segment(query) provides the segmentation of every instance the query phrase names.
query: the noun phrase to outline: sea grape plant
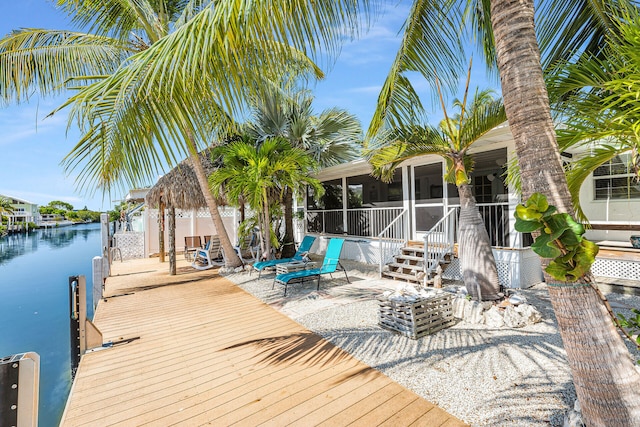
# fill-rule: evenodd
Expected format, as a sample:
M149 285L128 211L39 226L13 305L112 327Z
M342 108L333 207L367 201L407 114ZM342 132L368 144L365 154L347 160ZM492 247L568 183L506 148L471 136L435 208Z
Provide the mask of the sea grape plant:
M536 232L540 233L531 247L534 252L544 258L552 259L545 271L554 278L563 282L575 282L588 273L594 261L599 249L597 245L583 237L585 230L582 224L578 223L568 213L558 213L556 207L548 204L547 197L540 193L533 193L525 203L517 206L515 214L516 221L515 227L518 232Z

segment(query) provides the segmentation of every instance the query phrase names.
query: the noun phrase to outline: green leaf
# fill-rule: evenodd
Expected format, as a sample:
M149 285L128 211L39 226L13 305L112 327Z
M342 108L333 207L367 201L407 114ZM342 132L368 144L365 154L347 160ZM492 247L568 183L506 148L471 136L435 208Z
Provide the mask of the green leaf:
M542 218L542 213L537 210L538 209L526 207L523 205L517 205L516 208L515 216L525 221L536 221Z
M537 192L532 194L529 198L526 203L526 207L537 211L540 213L546 212L549 207L547 199L543 194Z
M562 253L555 243L550 238L548 234L543 233L537 238L531 247L534 252L540 256L544 258L554 258L559 257Z
M555 279L562 281L568 281L567 276L569 269L566 264L560 263L553 260L544 270Z
M540 229L544 227L542 223L538 221L526 221L516 216L515 229L519 232L532 232Z

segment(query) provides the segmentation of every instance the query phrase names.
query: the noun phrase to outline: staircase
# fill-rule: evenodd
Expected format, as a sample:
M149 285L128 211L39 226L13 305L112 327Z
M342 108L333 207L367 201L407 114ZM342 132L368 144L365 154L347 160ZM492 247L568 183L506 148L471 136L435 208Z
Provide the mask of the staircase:
M386 264L387 268L383 270L382 276L390 279L399 280L422 285L427 285L432 279L437 267L432 269L428 276L425 267L425 251L423 242L409 241L405 246L400 249L400 254L394 255L394 261ZM443 256L438 263L443 271L448 267L452 258L453 254L450 252Z
M436 273L438 266L445 270L454 255L455 247L455 234L457 230L457 220L456 209L451 209L424 237L424 241L407 241L405 245L400 248L400 253L393 256L393 261L386 264L386 267L381 269L381 276L397 280L401 280L412 283L416 283L425 286L429 284Z

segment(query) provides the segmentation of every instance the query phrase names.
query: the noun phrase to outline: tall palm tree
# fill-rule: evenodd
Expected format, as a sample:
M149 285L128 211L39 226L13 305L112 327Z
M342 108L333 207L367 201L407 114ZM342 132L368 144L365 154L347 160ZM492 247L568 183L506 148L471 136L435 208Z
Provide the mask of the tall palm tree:
M256 145L248 141L237 141L215 148L213 155L221 159L221 166L209 177L214 191L225 193L229 201L246 201L253 210L257 212L265 254L271 254L272 244L277 243L272 227L270 207L274 201L280 202L285 188L298 190L308 185L317 189L321 184L309 175L316 169L316 163L304 150L292 146L281 136L267 139Z
M384 133L378 144L371 146L367 156L374 169L374 174L389 182L393 178L394 169L402 162L414 157L430 154L442 156L446 161L447 166L445 178L458 187L461 207L459 225L460 259L464 282L469 294L478 300L495 300L499 298L499 287L497 270L491 247L491 242L476 202L470 182L470 174L472 170L472 161L467 152L475 141L506 120L504 109L501 100L494 100L489 91L476 92L471 103L467 108L466 100L453 102L460 111L454 116L449 118L444 108L445 118L438 127L427 125L414 124L396 125L389 134Z
M360 145L362 138L362 131L358 119L344 110L333 108L322 111L319 115L315 115L312 107L313 97L309 91L303 90L294 91L273 87L266 95L252 100L252 118L246 125L248 134L259 141L274 137L283 137L293 146L304 150L322 167L328 167L355 159L360 153ZM283 242L282 257L291 257L294 253L293 201L294 193L291 188L284 188L284 209L285 231Z
M88 85L103 80L105 76L113 74L135 54L145 50L168 35L172 29L179 29L212 2L201 0L188 0L139 1L127 0L86 1L57 0L58 6L72 17L72 22L83 28L89 28L89 33L35 29L26 29L15 31L0 41L0 63L3 69L10 71L0 76L0 88L5 102L18 101L28 97L34 85L42 95L56 94L69 87L69 80L74 85ZM73 152L65 159L68 170L80 167L85 169L78 182L81 190L86 183L86 170L101 169L100 176L96 178L96 185L109 192L113 183L118 180L118 164L127 164L132 176L128 178L131 185L139 184L144 175L155 176L162 170L160 158L156 155L151 163L147 160L123 159L121 150L114 149L105 132L108 122L103 117L97 120L93 117L89 126L80 127L84 134ZM183 153L190 157L201 189L205 197L214 224L225 246L232 247L215 202L208 189L206 176L197 156L198 149L191 132L186 132L182 139L186 148ZM165 162L170 164L179 160L175 152L165 151ZM233 265L240 265L241 261L233 253L229 261ZM93 146L87 149L88 140ZM103 103L101 109L108 106ZM99 129L98 136L94 129Z
M489 65L497 65L507 118L515 141L524 198L539 191L561 211L572 214L573 210L556 139L542 67L542 61L535 30L533 0L491 0L480 2L414 2L405 26L401 45L378 99L378 104L368 131L369 138L383 127L409 121L421 112L422 106L409 78L409 72L417 72L431 81L435 81L434 69L444 75L445 82L455 86L464 48L458 34L472 35L479 42ZM626 348L596 290L589 284L589 276L574 284L557 284L547 276L550 295L585 419L588 425L640 425L640 375L635 370ZM557 60L591 54L602 55L603 35L613 30L610 24L616 12L633 2L622 0L613 2L577 0L543 2L539 31L547 70L552 74Z

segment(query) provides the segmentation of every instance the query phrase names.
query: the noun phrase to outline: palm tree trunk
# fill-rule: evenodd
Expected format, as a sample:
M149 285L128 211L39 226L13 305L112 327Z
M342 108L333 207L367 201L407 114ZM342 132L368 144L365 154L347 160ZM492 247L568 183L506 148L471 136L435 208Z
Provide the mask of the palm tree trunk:
M265 246L266 260L271 256L271 228L269 208L269 201L267 192L266 188L263 188L263 213L264 218L263 220L264 226L266 233Z
M190 134L188 144L191 155L190 159L199 184L205 198L207 205L209 211L218 235L219 235L221 246L224 252L225 264L226 267L237 267L242 266L242 262L235 250L227 232L218 210L218 206L209 188L207 177L194 144Z
M176 255L175 232L175 207L171 206L169 208L169 242L169 257L170 271L170 275L176 275L177 270L176 263Z
M483 220L477 207L475 198L472 193L472 187L468 184L463 184L458 186L461 207L459 219L459 255L464 284L469 294L475 299L481 301L491 301L499 299L499 285L496 265L491 246L491 242Z
M281 252L281 258L292 258L296 251L294 242L293 207L293 193L290 188L287 188L284 194L284 210L285 232L283 240L283 248Z
M164 238L165 224L165 207L164 203L160 203L159 206L159 219L158 217L159 223L159 261L164 264L165 261L165 242Z
M549 107L548 97L540 63L540 56L534 29L534 11L533 0L491 0L491 16L505 107L510 127L514 137L521 173L523 197L527 198L534 192L542 193L562 212L573 213ZM584 419L589 426L640 426L640 375L636 370L621 336L615 328L603 302L598 296L595 289L585 279L579 283L557 283L545 274L553 308L555 312Z

